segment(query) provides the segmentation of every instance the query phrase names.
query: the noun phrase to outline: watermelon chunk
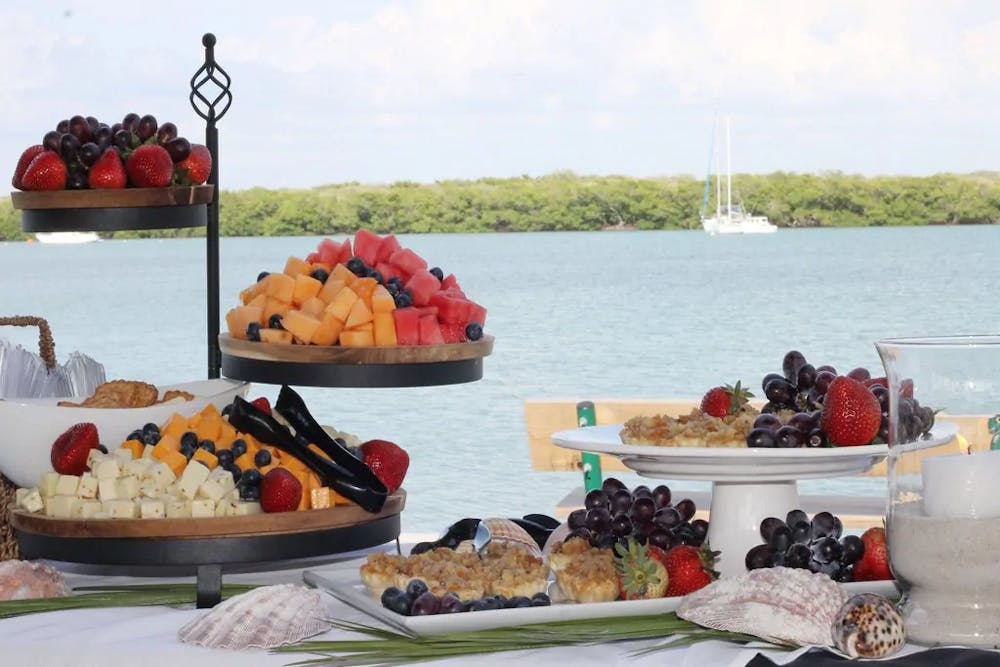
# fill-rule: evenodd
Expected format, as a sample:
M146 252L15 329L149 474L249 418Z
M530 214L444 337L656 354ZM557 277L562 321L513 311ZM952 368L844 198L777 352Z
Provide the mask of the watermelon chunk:
M389 262L392 254L401 248L401 245L393 234L390 234L382 238L382 239L377 250L376 259L377 262Z
M418 306L423 306L428 304L432 295L440 290L441 282L435 276L425 269L420 269L412 274L409 280L406 282L405 287L412 295L413 303Z
M464 299L456 298L448 294L441 292L433 294L430 300L430 305L438 307L438 318L442 323L459 324L463 327L469 322L472 316L472 304Z
M448 274L444 279L441 284L442 290L454 289L461 290L460 286L454 274Z
M389 260L390 263L398 267L406 276L411 276L420 270L427 268L427 262L411 250L403 248L393 253Z
M432 316L437 318L439 311L437 307L431 306L426 306L422 307L415 307L421 317Z
M391 278L395 277L403 279L402 275L396 267L389 263L380 261L376 263L376 268L382 276L384 281L387 282Z
M416 308L410 307L405 308L398 308L392 312L394 320L397 340L397 344L401 346L408 345L416 345L420 344L420 329L419 325L421 317Z
M479 323L480 325L485 326L487 314L487 309L479 304L470 301L471 309L469 322L474 321Z
M367 266L373 266L376 262L377 254L382 238L368 230L362 229L356 233L354 245L354 251L355 255L363 260Z
M445 342L451 344L466 342L467 340L465 333L465 325L454 323L446 323L442 322L438 324Z
M419 318L419 345L427 345L444 344L444 340L442 332L435 316L425 316Z
M341 246L339 256L334 264L338 263L345 264L354 256L350 239L346 239Z
M306 262L311 264L321 262L321 255L317 252L309 253L305 259Z
M317 250L322 263L333 265L339 262L341 248L341 244L336 242L328 238L324 238L319 244Z

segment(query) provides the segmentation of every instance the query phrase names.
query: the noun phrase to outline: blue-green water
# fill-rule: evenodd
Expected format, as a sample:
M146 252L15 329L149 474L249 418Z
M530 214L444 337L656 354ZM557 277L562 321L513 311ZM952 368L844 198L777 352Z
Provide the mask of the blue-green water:
M995 249L1000 248L1000 227L786 230L764 237L709 237L700 232L655 232L405 236L402 242L459 277L468 296L490 308L487 330L498 338L481 383L418 389L306 389L302 391L320 420L363 436L391 439L408 449L412 457L404 531L435 532L459 517L547 512L581 480L574 474L535 473L530 467L522 401L528 397L635 398L699 397L709 386L741 379L756 387L763 374L779 369L783 352L797 347L811 360L844 368L879 365L872 342L890 336L998 332L1000 313L991 300L1000 286ZM81 246L0 244L0 314L41 314L52 324L59 356L78 349L105 363L108 375L162 383L202 378L206 373L204 240L105 241ZM280 270L288 255L302 256L314 248L318 238L222 239L222 312L261 270ZM880 492L884 480L857 479L802 482L805 491ZM0 335L34 346L34 333L4 328ZM275 387L259 386L253 391L274 397Z

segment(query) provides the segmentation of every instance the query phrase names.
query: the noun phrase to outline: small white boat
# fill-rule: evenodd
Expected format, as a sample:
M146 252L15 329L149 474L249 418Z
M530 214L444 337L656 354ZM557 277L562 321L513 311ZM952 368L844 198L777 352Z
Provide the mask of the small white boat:
M722 174L716 174L716 208L715 215L710 217L706 216L711 190L711 169L706 179L701 216L702 229L711 235L746 234L764 234L776 232L778 228L765 216L755 216L747 212L741 203L733 204L732 191L729 118L726 122L726 201L724 206L722 199ZM718 161L717 150L713 150L716 165ZM716 141L713 132L713 147Z
M54 232L44 233L40 232L35 234L39 243L46 244L79 244L95 242L99 240L99 235L95 232L84 232L74 231L72 232Z

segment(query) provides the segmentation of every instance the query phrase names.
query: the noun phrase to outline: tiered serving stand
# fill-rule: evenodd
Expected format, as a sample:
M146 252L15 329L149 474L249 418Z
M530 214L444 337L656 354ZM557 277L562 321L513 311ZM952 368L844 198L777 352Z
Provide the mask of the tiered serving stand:
M214 160L207 186L100 191L12 192L13 206L22 210L22 229L29 232L108 231L206 226L207 254L207 334L209 378L225 377L261 383L333 387L408 387L453 384L481 380L484 357L492 353L493 337L465 344L371 349L326 347L284 346L240 341L220 334L218 177L218 133L216 125L231 105L230 78L214 59L215 35L204 36L205 61L192 78L190 100L197 114L206 121L206 144ZM11 520L18 533L18 543L23 559L45 558L86 564L191 567L197 569L198 607L211 607L221 599L222 566L330 555L358 550L398 540L406 492L391 494L380 513L370 514L355 506L268 515L203 519L125 520L62 520L14 511Z
M551 442L563 448L615 456L627 467L643 476L658 479L708 481L713 483L708 538L711 549L721 551L716 567L722 576L735 576L745 572L744 557L750 548L762 542L759 531L760 521L769 516L784 518L789 510L799 507L797 480L841 477L865 472L888 456L888 447L884 445L811 449L731 448L644 446L623 444L619 434L624 425L618 424L582 428L554 433ZM929 438L900 446L920 449L938 446L952 440L958 432L954 423L939 423L932 430Z

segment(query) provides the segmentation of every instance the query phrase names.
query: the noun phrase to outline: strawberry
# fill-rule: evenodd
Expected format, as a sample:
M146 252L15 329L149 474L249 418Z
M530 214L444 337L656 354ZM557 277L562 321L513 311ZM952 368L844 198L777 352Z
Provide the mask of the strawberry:
M24 190L60 190L65 188L68 176L68 169L58 153L46 150L39 153L30 161L21 178L20 187Z
M884 527L874 527L867 530L861 537L864 547L862 558L854 565L854 581L889 580L893 578L889 565L885 531Z
M263 511L268 513L294 511L298 508L302 494L302 483L286 468L276 467L266 473L260 481L260 502Z
M839 376L830 384L823 402L820 424L828 439L832 444L840 446L856 446L869 444L879 432L882 415L879 401L863 383L846 376Z
M92 423L78 423L70 428L58 437L52 445L50 457L53 469L60 474L71 475L80 475L87 470L87 460L90 450L100 448L97 426Z
M91 188L98 189L118 189L125 188L127 181L127 176L117 147L109 147L91 167L88 174L88 183Z
M33 145L24 151L18 161L12 180L13 187L17 189L23 189L21 182L23 176L28 166L34 158L46 149L41 145Z
M209 177L212 165L212 157L206 146L192 143L190 154L187 158L176 164L176 182L182 185L199 185L205 183Z
M251 404L267 414L270 415L272 414L272 409L270 404L267 398L262 396L251 401Z
M407 471L409 463L409 457L407 452L392 442L377 439L368 441L359 446L363 461L386 486L390 492L394 492L400 488Z
M671 548L667 553L667 560L666 565L669 581L666 597L683 596L702 588L718 577L718 573L713 570L714 560L718 553L710 551L706 545L701 548L689 545L681 545Z
M127 159L125 167L129 180L134 187L165 187L170 185L173 175L173 163L166 149L159 145L152 144L140 146L131 152Z
M702 412L711 416L720 418L733 414L737 414L753 395L737 381L735 387L730 385L714 387L707 392L702 399L700 407Z
M620 543L615 545L616 558L615 565L620 595L625 600L664 598L668 587L667 554L660 548L650 544L642 545L633 538L629 538L627 547Z

